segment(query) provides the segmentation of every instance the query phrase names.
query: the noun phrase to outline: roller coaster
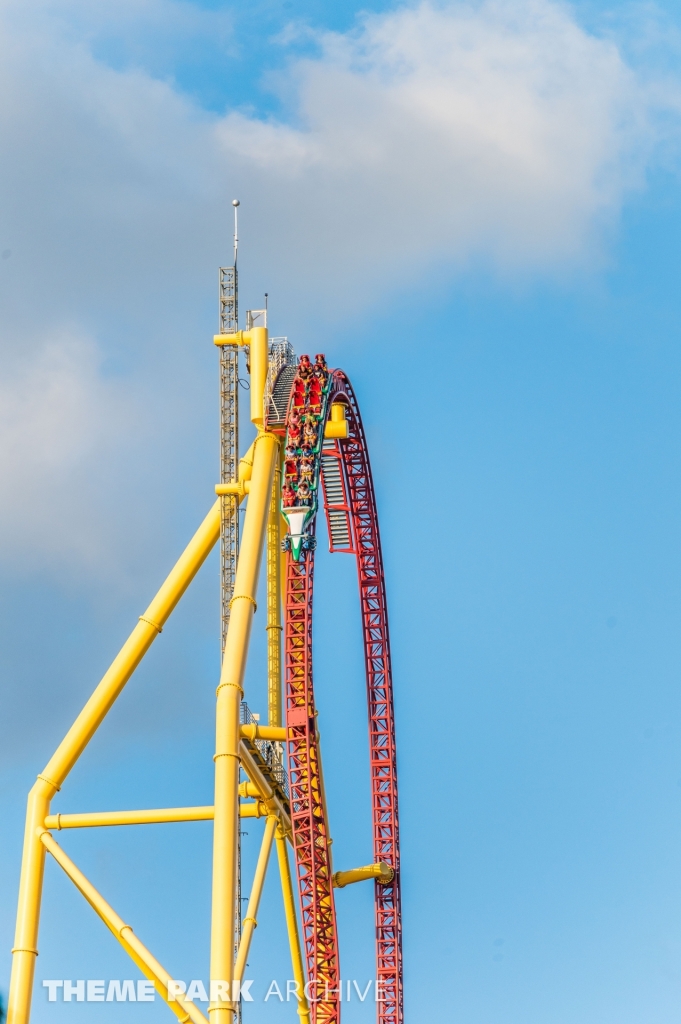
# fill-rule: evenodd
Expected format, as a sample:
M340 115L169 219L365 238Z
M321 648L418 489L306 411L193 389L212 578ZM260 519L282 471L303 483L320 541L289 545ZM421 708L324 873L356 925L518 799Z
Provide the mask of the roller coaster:
M272 849L276 848L298 1009L302 1024L338 1024L343 1000L334 890L366 880L374 887L376 959L376 1012L378 1024L400 1024L403 1020L402 955L397 767L387 606L377 510L366 439L355 393L344 371L328 367L324 354L296 357L287 338L269 339L266 310L248 311L245 330L239 330L236 237L234 266L220 268L220 329L213 339L219 351L221 456L217 500L31 790L28 801L7 1024L29 1024L46 853L50 853L182 1023L208 1024L203 1013L73 862L53 833L74 828L213 820L213 854L209 1024L235 1024L242 1018L241 991ZM214 802L212 806L54 814L50 804L218 540L220 544L222 659L217 691ZM318 512L324 506L330 551L356 557L366 676L374 860L357 868L334 871L313 678L314 570ZM245 672L262 561L266 564L267 622L267 724L251 711L244 698ZM242 912L241 820L264 818L263 834L245 916ZM250 448L239 458L239 404L240 358L250 374L250 418L257 434ZM247 505L240 530L240 505Z

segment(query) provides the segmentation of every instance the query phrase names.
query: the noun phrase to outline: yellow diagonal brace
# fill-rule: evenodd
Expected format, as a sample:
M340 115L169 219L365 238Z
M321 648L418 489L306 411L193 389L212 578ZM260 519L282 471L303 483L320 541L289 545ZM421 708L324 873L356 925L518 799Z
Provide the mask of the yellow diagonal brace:
M310 1024L310 1011L308 1001L305 995L305 975L292 881L287 849L286 837L279 827L276 832L276 844L279 864L285 915L287 925L294 978L298 988L298 1006L297 1011L301 1020L301 1024Z
M246 914L243 921L241 937L234 969L234 979L242 982L253 934L257 925L257 914L262 893L274 835L278 822L274 815L270 815L267 819Z
M42 774L60 786L158 634L158 628L162 628L218 539L220 527L220 510L217 500L156 595L105 675L62 742Z
M208 1024L207 1020L194 1004L178 995L171 1003L168 999L168 983L172 978L135 935L130 925L125 923L76 866L48 832L39 832L39 839L118 940L148 979L153 982L157 990L182 1023L190 1020L195 1024Z

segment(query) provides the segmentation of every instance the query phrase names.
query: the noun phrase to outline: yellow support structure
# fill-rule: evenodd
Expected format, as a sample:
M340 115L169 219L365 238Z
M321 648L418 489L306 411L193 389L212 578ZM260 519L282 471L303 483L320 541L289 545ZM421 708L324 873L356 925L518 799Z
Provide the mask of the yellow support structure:
M220 527L219 501L217 500L87 703L30 792L28 800L20 881L16 928L8 1005L7 1024L28 1024L29 1019L37 949L45 847L38 836L49 814L51 802L123 688L162 628L218 539Z
M257 723L249 723L241 726L241 736L252 741L257 740L264 740L284 742L287 740L288 736L286 727L269 725L264 726Z
M262 559L275 466L278 458L279 442L275 435L262 430L264 395L268 358L268 337L266 328L255 328L248 332L240 332L239 344L250 344L251 383L251 418L259 431L254 444L249 496L237 569L235 587L219 685L217 689L212 908L210 970L211 990L225 994L211 1000L209 1011L211 1024L232 1024L237 1008L226 993L231 993L234 970L235 920L239 830L240 708L252 620L255 611L259 569Z
M190 1020L195 1024L208 1024L207 1020L195 1005L178 995L172 1002L168 998L168 982L173 979L134 934L131 927L123 921L64 852L49 833L39 829L36 836L41 843L51 854L117 939L147 978L154 983L155 988L177 1016L182 1023Z
M49 852L183 1024L235 1024L238 996L254 934L273 842L276 846L293 971L298 990L298 1011L302 1024L311 1024L311 1009L305 993L305 968L287 846L293 839L288 799L281 788L279 769L262 743L285 743L288 737L282 705L282 585L286 560L282 557L281 478L280 438L264 428L264 395L270 355L267 328L215 335L216 346L248 346L251 378L250 414L258 436L239 463L238 479L216 485L218 498L29 793L28 801L7 1024L29 1024L37 947L45 854ZM215 780L213 805L52 815L51 802L219 538L221 526L221 501L234 511L248 498L238 559L236 539L229 548L229 588L223 583L222 617L224 650L216 696ZM49 830L213 820L213 851L210 962L210 1000L206 1018L191 1000L168 991L171 977L64 852ZM265 549L267 568L268 722L241 725L241 701L260 570ZM265 829L238 949L235 954L240 817L266 817ZM371 877L388 884L393 870L381 862L333 875L336 888ZM326 437L348 437L348 424L343 403L333 403ZM236 440L230 442L230 478L234 471ZM326 804L322 772L318 765L320 798ZM236 290L227 297L236 311ZM237 366L236 354L231 352L230 365ZM242 770L249 781L239 782ZM236 289L236 262L232 277Z
M107 812L93 812L89 813L48 815L44 823L46 828L59 830L73 828L180 822L212 820L214 812L213 806Z
M333 884L335 888L342 888L349 884L371 879L376 879L383 884L389 884L394 879L394 870L387 864L383 862L378 862L373 864L345 871L340 871L333 874Z
M239 788L239 796L243 798L252 797L260 797L260 790L252 782L241 782Z
M128 640L44 770L42 777L55 788L59 789L130 677L157 636L215 544L219 535L219 502L216 501L200 527L133 631Z
M257 915L261 898L274 835L278 822L276 816L270 815L267 819L251 892L247 908L246 916L242 923L242 933L234 970L234 979L240 983L242 982L253 934L257 925Z
M240 803L240 818L255 818L266 817L271 813L264 802L260 801Z
M58 830L74 828L199 821L214 820L214 809L211 805L203 807L113 812L98 812L79 814L66 814L48 815L45 820L45 828ZM271 812L261 799L254 802L240 803L240 817L267 817ZM246 795L259 795L260 790L250 783L246 784L242 783L240 787L247 785L255 791Z
M291 836L291 825L290 818L286 809L266 778L261 771L245 744L241 742L239 749L241 764L243 769L255 787L260 798L271 813L276 814L286 834Z
M275 469L267 528L267 627L268 653L268 726L280 727L282 723L282 666L281 661L282 607L280 567L281 561L280 507L281 501L281 465L278 460Z
M294 895L286 841L287 837L280 826L276 832L276 844L280 873L284 906L292 963L292 968L299 995L297 1012L301 1020L301 1024L310 1024L310 1010L308 1001L305 995L305 975Z
M251 420L257 427L262 427L264 420L264 405L263 401L268 368L268 333L266 327L254 327L249 331L238 331L226 334L219 334L214 336L214 345L219 346L226 345L243 347L248 346L250 350L250 371L251 377L250 388Z
M345 403L335 402L331 407L331 415L325 426L324 437L330 439L344 439L348 437L348 423L346 418Z
M264 413L263 403L268 364L268 337L266 328L254 328L249 332L216 336L215 343L250 346L251 384L251 418L259 433L239 467L238 497L249 497L217 699L214 807L97 813L86 815L50 815L50 802L58 790L217 541L220 530L220 505L217 501L73 725L31 791L28 803L7 1024L28 1024L36 958L45 848L52 843L54 856L103 914L114 914L71 864L45 829L214 819L214 855L210 977L218 994L208 1009L212 1024L231 1024L235 1008L230 998L234 967L233 957L239 806L239 760L250 761L241 741L239 714L252 619L256 604L257 582L267 528L278 493L273 476L279 460L279 439L263 429ZM249 765L251 782L261 797L268 814L278 813L290 830L287 813L254 762ZM259 801L245 810L246 814L259 813ZM143 962L149 963L151 954L144 950Z

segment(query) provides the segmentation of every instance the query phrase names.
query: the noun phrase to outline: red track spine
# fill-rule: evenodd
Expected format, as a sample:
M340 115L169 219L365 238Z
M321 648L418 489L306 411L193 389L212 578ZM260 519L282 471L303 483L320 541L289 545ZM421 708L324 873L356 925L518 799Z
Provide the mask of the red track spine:
M377 1024L400 1024L403 1020L402 955L398 799L394 709L386 592L376 503L366 441L355 395L346 376L337 371L334 375L335 392L332 401L342 393L348 402L349 439L337 442L343 459L349 502L352 512L353 544L357 559L364 643L368 706L374 845L374 860L387 862L396 872L390 885L375 884L375 914L377 949L377 979L383 998L377 1002Z
M336 1024L340 1019L339 995L340 989L338 950L329 845L319 753L312 679L312 611L314 551L306 550L297 563L289 554L287 561L285 632L286 723L289 730L288 757L290 802L297 875L301 907L303 942L313 1024Z

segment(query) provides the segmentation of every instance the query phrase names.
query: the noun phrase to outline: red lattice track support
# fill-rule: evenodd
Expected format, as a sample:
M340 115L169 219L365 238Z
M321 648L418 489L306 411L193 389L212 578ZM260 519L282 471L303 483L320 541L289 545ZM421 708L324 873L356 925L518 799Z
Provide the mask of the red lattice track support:
M374 861L384 861L394 869L394 880L388 885L375 884L375 913L377 960L376 978L383 997L376 1003L378 1024L403 1024L403 1007L399 839L395 729L386 594L377 513L367 447L356 397L343 372L333 371L331 402L342 401L346 406L348 438L323 442L322 477L331 550L353 553L357 558L367 686L371 775ZM340 1007L333 990L340 985L333 891L329 874L328 833L319 765L312 674L313 551L305 551L299 563L287 558L285 647L286 715L292 738L288 745L292 819L308 978L321 1001L311 1005L314 1024L340 1021Z
M339 993L339 964L328 833L320 768L312 676L312 611L314 551L302 552L300 561L296 562L289 556L287 560L285 631L286 722L289 729L288 758L290 805L301 911L304 952L310 993L315 1001L311 1002L312 1019L315 1024L335 1024L340 1020Z
M388 885L375 884L375 910L377 953L377 978L383 990L384 1000L377 1003L377 1024L400 1024L403 1020L402 953L398 804L395 727L386 592L376 503L366 441L356 398L348 380L342 372L335 371L332 401L346 399L349 438L333 442L343 466L344 504L351 512L351 547L357 558L367 686L372 797L374 860L387 862L395 871L394 881ZM324 450L325 458L332 455L328 441ZM326 503L327 517L333 512L333 505Z

